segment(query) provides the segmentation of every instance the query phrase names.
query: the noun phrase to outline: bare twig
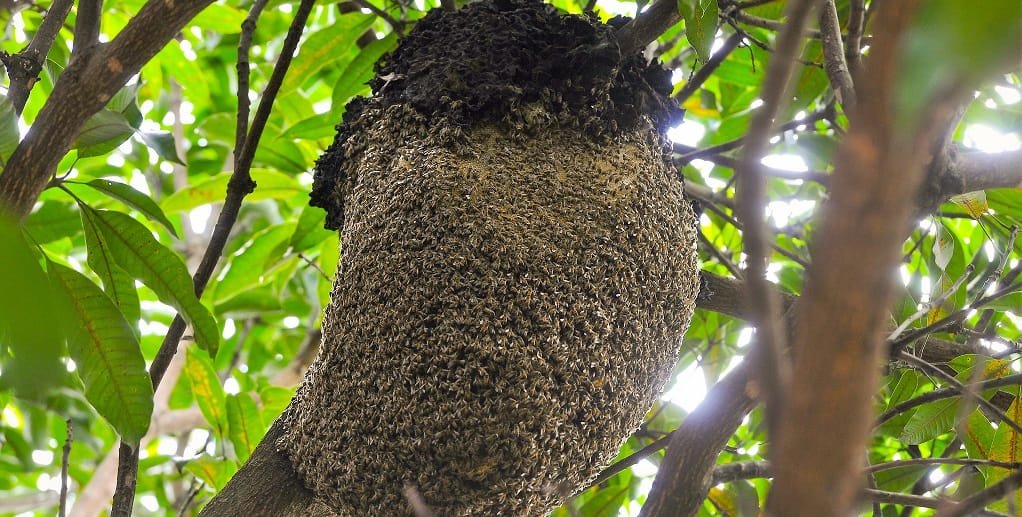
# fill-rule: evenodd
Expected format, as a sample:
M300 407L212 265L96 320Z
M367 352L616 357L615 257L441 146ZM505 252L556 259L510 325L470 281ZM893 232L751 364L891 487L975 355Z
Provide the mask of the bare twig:
M936 298L927 303L924 303L917 312L904 320L888 337L888 341L894 341L910 326L916 321L929 313L932 308L941 306L948 298L954 294L973 272L974 266L970 264L963 273L947 290L943 292Z
M944 501L940 499L929 497L900 493L870 489L865 489L862 494L870 500L893 504L929 508L939 508Z
M315 0L302 0L295 14L271 76L262 96L254 119L228 184L227 194L208 246L193 279L196 295L200 297L222 254L245 197L255 189L255 182L251 179L250 171L255 152L278 92L289 67ZM113 517L130 516L137 475L138 451L129 445L121 443L117 488L111 513ZM179 313L172 322L165 338L150 367L150 374L154 387L158 386L166 369L176 352L178 343L187 325Z
M702 85L725 60L742 42L742 35L734 32L723 44L707 61L707 62L694 73L691 78L682 88L675 97L678 103L682 104L698 90Z
M682 155L678 160L682 164L686 164L696 159L707 159L707 157L731 151L739 148L746 144L746 137L737 138L733 140L709 147L693 151ZM832 116L834 109L833 105L829 104L821 110L809 114L803 118L787 122L776 127L775 134L781 133L797 129L804 126L809 127L817 121L824 120Z
M833 89L837 92L839 100L844 106L847 112L855 103L855 93L852 78L846 61L845 52L841 34L839 18L834 0L826 0L822 2L820 14L820 24L821 38L824 56L825 69Z
M357 5L368 10L388 23L394 31L400 35L403 33L405 25L404 23L396 19L384 10L375 5L368 0L352 0Z
M0 54L10 80L8 91L8 96L18 114L22 113L30 92L36 81L54 41L69 13L74 0L55 0L51 5L33 39L25 49L15 55Z
M101 22L103 7L103 0L79 0L77 9L73 43L72 52L72 59L80 55L86 50L94 46L99 43L99 37L101 26Z
M903 460L899 460L875 464L867 467L866 472L874 472L910 466L927 465L954 465L983 466L1008 469L1016 469L1022 464L1015 462L1012 463L970 458L956 458L932 457L930 458L915 458Z
M59 517L65 517L67 508L68 480L68 472L73 434L73 428L71 419L66 419L66 425L67 429L66 438L62 451L61 472L61 483L58 513Z
M849 14L847 28L847 41L845 47L846 62L850 73L854 78L861 64L861 47L865 21L865 0L850 0Z
M897 416L917 407L934 401L961 396L962 392L956 387L950 387L933 390L898 404L886 411L877 418L875 425L879 426ZM1007 376L988 380L975 384L975 390L979 392L1000 387L1015 385L1022 385L1022 374L1014 374Z
M234 161L236 167L240 159L247 137L251 102L249 98L250 89L249 85L250 75L250 49L252 45L252 40L258 19L269 0L255 0L242 24L242 29L239 39L236 68L238 84L237 99L237 109L235 135Z

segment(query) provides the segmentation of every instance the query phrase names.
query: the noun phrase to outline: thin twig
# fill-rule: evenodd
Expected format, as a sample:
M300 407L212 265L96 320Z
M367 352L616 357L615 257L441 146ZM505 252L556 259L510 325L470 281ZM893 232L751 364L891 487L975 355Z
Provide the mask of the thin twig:
M832 86L847 113L855 104L855 93L851 75L846 61L840 26L840 22L834 0L825 0L821 6L820 15L820 22L821 39L824 57L825 70Z
M399 34L403 33L405 24L402 22L396 19L384 10L376 6L367 0L351 0L357 5L362 8L367 9L388 23L395 32Z
M250 91L250 50L258 19L269 0L255 0L242 24L242 29L239 39L236 68L238 84L237 99L237 110L235 134L234 164L236 169L247 137L251 102L249 97Z
M734 32L722 45L707 61L707 62L694 73L691 78L682 88L675 97L678 103L682 104L698 90L713 73L740 44L742 41L742 35Z
M101 21L103 9L103 0L79 0L75 23L73 44L72 51L72 58L79 56L87 49L99 43L99 38L101 27Z
M315 0L302 0L291 23L273 71L260 99L256 114L228 184L227 194L208 246L193 277L196 296L201 296L222 254L245 197L255 189L255 184L250 175L252 160L281 85L292 60ZM118 482L111 513L112 517L130 516L137 475L138 452L136 447L122 443L120 450L118 470ZM150 374L154 388L158 386L175 353L186 326L179 313L173 320L161 345L150 367Z
M933 308L941 306L948 298L954 294L973 272L974 267L971 263L959 278L948 289L943 292L935 299L929 302L922 304L918 311L900 324L888 337L888 341L894 341L910 326L917 320L928 314Z
M887 410L877 418L875 425L879 426L897 416L922 405L939 400L961 396L961 391L956 387L936 389L900 403ZM975 384L975 390L979 392L1006 386L1017 385L1022 385L1022 374L1014 374L1007 376L988 380Z
M955 458L933 457L931 458L914 458L903 460L899 460L875 464L867 467L866 472L874 472L911 466L926 465L955 465L982 466L1009 469L1017 469L1021 464L1017 462L1003 462L988 460L968 458Z
M944 502L943 500L929 497L893 492L869 489L865 489L862 494L868 499L885 503L928 508L939 508Z
M66 513L67 496L68 492L68 473L70 456L73 437L73 428L71 419L66 419L66 425L67 429L65 442L62 450L61 473L61 483L58 513L59 517L65 517Z
M47 55L55 39L63 25L70 11L74 0L55 0L50 6L38 30L32 40L26 48L17 54L11 55L0 53L0 58L5 66L10 82L7 95L18 114L22 112L29 96L30 91L38 79Z
M678 159L682 164L686 164L695 159L704 159L708 156L717 155L737 149L746 144L749 132L746 136L740 137L733 140L709 147L697 150L683 155ZM777 127L774 134L778 134L797 129L802 126L809 126L818 121L827 119L833 112L834 108L832 104L828 104L827 106L820 110L809 114L801 119L790 121Z
M943 507L937 512L937 517L956 517L975 514L989 504L1002 498L1018 489L1022 480L1022 470L1018 470L995 484L984 489L949 507Z

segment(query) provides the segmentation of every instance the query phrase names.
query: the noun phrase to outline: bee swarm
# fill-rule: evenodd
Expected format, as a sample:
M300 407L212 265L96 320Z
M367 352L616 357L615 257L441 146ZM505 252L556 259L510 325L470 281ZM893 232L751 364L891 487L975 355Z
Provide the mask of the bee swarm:
M437 515L540 515L585 486L609 462L655 400L672 369L696 299L698 281L694 216L682 196L682 181L665 160L665 131L681 114L666 98L671 86L665 71L637 56L621 57L609 25L559 13L535 0L483 0L452 13L437 10L425 17L379 70L372 97L350 103L334 143L318 163L312 204L328 209L328 225L341 230L342 256L323 327L323 348L296 396L280 446L307 487L340 515L394 515L410 511L401 490L411 484Z

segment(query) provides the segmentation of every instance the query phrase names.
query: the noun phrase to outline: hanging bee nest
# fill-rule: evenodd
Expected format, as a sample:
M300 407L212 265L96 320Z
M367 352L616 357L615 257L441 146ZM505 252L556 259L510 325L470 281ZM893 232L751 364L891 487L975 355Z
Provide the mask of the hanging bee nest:
M681 116L669 99L670 75L638 56L622 56L610 25L560 13L535 0L485 0L454 12L432 11L377 71L372 97L350 102L334 143L318 161L312 204L328 210L327 227L340 229L343 252L324 325L322 350L296 397L279 446L315 497L342 515L393 515L409 511L402 489L411 484L437 515L543 514L586 485L608 463L657 398L673 366L698 293L694 216L682 196L682 182L665 159L665 130Z

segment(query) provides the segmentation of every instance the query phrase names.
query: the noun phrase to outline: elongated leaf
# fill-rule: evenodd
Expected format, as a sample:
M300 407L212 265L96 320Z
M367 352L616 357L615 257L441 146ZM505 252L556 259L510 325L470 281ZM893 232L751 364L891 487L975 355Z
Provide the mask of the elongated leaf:
M955 247L954 239L951 232L941 225L934 240L932 249L936 265L942 270L946 269L953 255Z
M53 200L49 200L41 203L38 209L31 213L25 223L25 228L36 243L43 244L55 241L62 238L71 236L80 230L80 225L74 205Z
M678 0L678 7L685 22L686 35L689 42L695 50L701 61L706 62L709 58L716 31L718 19L718 8L716 0Z
M335 127L339 117L329 112L320 115L316 115L305 119L289 127L280 137L284 138L307 139L319 139L332 138L336 131Z
M146 145L155 151L162 159L183 165L184 163L177 154L174 137L170 132L156 132L140 131L138 135Z
M10 99L5 96L0 99L0 163L6 163L9 158L19 143L20 137L18 122L18 116Z
M294 228L294 224L286 224L272 227L254 237L248 246L239 251L231 260L229 268L216 287L214 301L220 303L248 289L261 285L263 276L266 271L266 262L275 248L292 234Z
M1022 457L1022 436L1008 425L1001 424L996 429L991 447L990 460L1009 463L1019 462ZM1022 422L1022 404L1017 396L1005 414L1016 423ZM998 482L1009 475L1012 471L1005 469L987 469L987 482L988 486ZM1008 505L1002 500L990 506L996 511L1008 511ZM1022 503L1022 493L1017 492L1013 495L1015 508L1019 508L1019 504Z
M29 244L17 224L0 215L0 284L5 292L0 297L0 349L11 356L0 373L0 389L10 389L21 398L42 400L54 389L58 387L64 369L59 359L62 354L60 343L61 336L54 321L66 316L66 305L59 305L61 291L52 288L46 274L40 266Z
M194 347L189 347L187 351L185 373L190 382L193 395L204 417L220 437L224 436L228 422L226 412L226 398L223 388L211 362L208 357L199 353Z
M238 395L228 395L226 401L229 437L238 461L242 462L246 461L260 441L265 430L258 408L250 395L243 393Z
M903 430L901 438L905 443L915 445L920 444L935 438L940 435L949 432L952 428L960 402L959 398L952 398L929 403L918 408Z
M290 239L289 244L295 252L302 252L317 245L330 236L333 232L326 230L323 226L325 219L326 213L322 210L309 206L305 206L301 212L296 228Z
M174 237L178 236L172 224L157 204L148 196L126 184L103 179L93 179L85 184L116 199L137 210L153 221L158 223L165 227Z
M88 157L101 155L113 150L130 137L134 130L122 113L105 109L99 111L87 120L73 142L72 149L78 149L78 157Z
M302 43L298 54L295 58L281 88L281 96L295 90L324 67L330 65L343 56L346 50L353 46L358 37L371 25L375 17L359 13L349 13L341 17L336 21L313 33Z
M951 201L960 206L966 209L970 216L976 219L989 211L989 206L987 200L985 191L980 190L951 197Z
M963 443L970 458L986 460L991 459L991 448L994 440L995 430L987 419L977 407L957 429L959 436Z
M192 325L196 342L212 356L216 354L219 341L218 325L212 315L199 301L194 293L192 281L183 262L176 254L155 240L149 230L129 216L116 212L92 209L82 206L82 210L90 210L103 234L118 265L131 275L152 289L162 301L176 308L187 322Z
M346 104L351 98L368 88L367 84L373 75L373 66L383 54L393 49L398 38L394 32L382 39L372 42L363 49L359 53L346 67L336 82L332 91L332 106L335 111Z
M92 281L72 269L50 262L48 266L52 283L67 293L72 309L73 321L69 321L66 329L68 349L85 387L85 396L101 416L107 419L127 443L137 443L148 429L153 407L153 388L136 337L127 321L106 295Z
M137 323L140 317L140 304L136 287L133 278L116 263L109 244L100 229L94 213L83 208L80 212L85 235L88 255L88 264L101 279L105 292L120 310L137 334Z
M160 204L166 212L176 212L185 211L206 204L223 201L231 174L224 172L216 175L178 191L164 199ZM257 201L267 199L286 198L303 191L303 187L292 177L276 172L263 169L253 169L251 174L257 185L256 190L246 197L246 201Z
M234 472L235 468L232 461L226 461L222 458L214 458L207 455L204 455L196 459L191 460L185 465L184 469L213 488L219 491L227 483L229 472Z

